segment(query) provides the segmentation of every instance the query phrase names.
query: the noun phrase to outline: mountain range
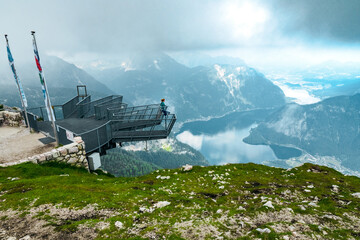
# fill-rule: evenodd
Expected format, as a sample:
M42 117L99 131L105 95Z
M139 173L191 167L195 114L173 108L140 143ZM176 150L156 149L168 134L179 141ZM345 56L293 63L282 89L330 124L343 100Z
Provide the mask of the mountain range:
M125 101L135 105L142 105L160 102L160 98L165 98L169 111L177 114L178 120L183 121L221 116L233 111L263 108L272 108L281 106L285 104L284 95L280 88L276 86L259 72L239 61L239 65L219 64L191 68L181 64L164 53L147 53L135 54L116 68L106 69L88 70L91 74L57 57L47 57L42 60L52 104L60 104L65 102L76 94L76 85L83 84L87 85L88 91L94 97L115 94L123 95ZM36 69L33 63L19 65L19 74L30 106L36 106L43 105L41 87L38 81ZM20 106L16 86L8 73L7 77L1 77L0 101L8 105Z
M124 63L122 67L103 70L93 73L96 78L117 93L122 93L131 102L137 105L147 104L150 102L159 102L161 98L165 98L170 111L176 113L180 121L205 118L217 116L221 116L232 111L236 111L263 108L272 108L281 106L285 104L285 100L283 92L263 75L254 69L244 65L215 64L210 66L201 66L190 68L177 62L167 55L159 53L152 53L134 57L132 60Z
M323 160L328 163L356 171L360 171L360 93L352 96L340 96L326 99L318 103L307 105L289 104L285 106L278 111L269 116L267 120L251 130L250 135L244 139L245 143L267 145L272 146L275 153L280 158L286 159L309 155L315 159Z
M89 94L96 98L101 96L114 94L114 92L83 70L57 57L51 56L42 58L43 67L46 81L50 97L53 105L65 103L77 94L76 89L76 85L86 85ZM17 65L17 71L22 83L24 91L28 101L29 106L36 107L44 105L41 87L35 63L24 63ZM17 88L15 81L12 76L10 68L8 68L9 74L0 74L0 102L10 106L21 106Z

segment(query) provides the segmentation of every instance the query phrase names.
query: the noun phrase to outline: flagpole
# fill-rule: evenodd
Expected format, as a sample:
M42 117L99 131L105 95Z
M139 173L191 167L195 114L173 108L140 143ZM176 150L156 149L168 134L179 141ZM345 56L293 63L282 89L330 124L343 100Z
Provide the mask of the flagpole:
M30 124L28 118L26 105L28 105L24 103L23 96L20 85L18 76L16 72L15 66L13 62L11 63L10 61L10 67L12 64L12 68L15 79L18 89L22 106L24 110L25 114L26 124L29 129L30 133L31 131L31 129ZM8 51L10 51L10 49L7 36L7 34L5 34L5 37L8 49L9 49ZM25 93L24 96L25 98Z
M51 120L53 129L54 135L56 142L57 147L59 144L58 136L57 134L55 122L55 119L52 107L49 96L47 86L43 73L40 63L40 60L38 54L38 50L35 35L35 31L31 31L31 35L33 36L34 52L36 56L38 59L34 59L38 62L36 62L39 72L41 82L44 88L43 91L45 90L46 98L44 95L46 101L45 103L47 110L49 119Z

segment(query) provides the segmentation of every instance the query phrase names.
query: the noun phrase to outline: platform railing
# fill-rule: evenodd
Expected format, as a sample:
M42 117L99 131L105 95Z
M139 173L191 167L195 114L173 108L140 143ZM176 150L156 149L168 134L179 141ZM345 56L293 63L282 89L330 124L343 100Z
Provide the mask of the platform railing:
M73 113L77 111L77 105L79 102L79 98L80 97L76 96L64 104L60 105L54 105L52 106L54 113L55 119L57 120L61 120L70 117ZM26 109L30 112L34 114L40 118L44 121L49 121L47 112L46 107L42 106L43 107L30 108Z
M112 134L110 126L110 122L108 122L98 127L88 131L80 133L76 133L72 132L74 136L75 137L80 136L85 143L85 149L86 153L90 153L94 151L100 151L101 147L109 143L112 139ZM58 126L59 131L58 132L59 140L65 144L72 142L68 140L66 135L66 131L70 131L62 126Z
M67 118L71 116L77 109L77 104L79 103L80 99L80 97L79 96L75 96L75 97L64 104L62 106L63 118Z
M167 116L162 115L160 124L153 126L153 130L164 130L170 133L176 121L176 115L174 114L167 114Z
M94 106L96 106L96 105L107 101L112 99L115 96L111 95L94 101L90 101L83 103L79 103L78 105L79 109L78 116L79 118L86 117L91 117L95 115L95 111Z
M37 132L39 132L38 126L37 121L38 123L38 116L37 116L34 114L30 112L27 112L27 118L29 121L29 123L25 123ZM26 117L25 120L26 122Z
M107 118L108 120L112 120L113 118L113 114L118 113L125 111L125 110L128 106L129 105L125 103L121 103L121 104L116 106L110 107L107 108Z
M146 127L135 129L124 129L117 131L112 130L113 134L113 138L117 140L118 141L124 141L128 142L135 141L144 141L157 139L161 139L165 138L169 135L171 130L174 125L176 118L175 114L170 114L165 117L165 116L162 117L162 121L158 124L154 124Z
M91 97L90 95L86 97L77 104L77 110L75 114L74 112L74 116L77 117L81 117L86 114L88 104L91 102Z
M124 96L118 95L114 95L112 96L113 98L109 100L105 100L107 101L94 105L98 107L104 106L102 107L107 107L113 105L115 103L122 103L123 97Z
M153 115L160 116L161 114L161 109L159 104L153 104L151 105L146 105L133 107L129 107L123 110L116 113L113 113L111 117L112 120L118 120L122 119L127 116L133 116L133 115L137 117L136 119L142 119L141 115L142 116L149 115Z
M174 114L169 114L166 116L162 115L159 119L155 118L154 115L149 115L144 117L146 118L142 119L134 119L130 118L118 120L113 120L110 122L111 128L113 132L120 131L121 131L125 129L130 130L134 130L147 131L153 129L160 130L164 130L170 132L176 121L176 115Z
M27 111L33 114L39 118L40 118L44 121L48 121L48 117L46 108L44 107L35 107L33 108L28 108Z
M107 119L108 121L108 108L119 107L121 106L123 97L121 96L114 98L105 102L98 104L94 106L95 112L95 118L98 120L102 120Z

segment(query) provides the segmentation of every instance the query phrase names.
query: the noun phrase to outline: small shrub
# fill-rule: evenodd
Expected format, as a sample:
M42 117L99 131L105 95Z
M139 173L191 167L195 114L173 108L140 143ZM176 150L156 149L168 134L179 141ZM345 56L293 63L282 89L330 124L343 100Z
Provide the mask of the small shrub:
M4 110L4 105L2 104L0 104L0 111Z
M41 117L39 117L35 120L39 121L43 121L45 120Z

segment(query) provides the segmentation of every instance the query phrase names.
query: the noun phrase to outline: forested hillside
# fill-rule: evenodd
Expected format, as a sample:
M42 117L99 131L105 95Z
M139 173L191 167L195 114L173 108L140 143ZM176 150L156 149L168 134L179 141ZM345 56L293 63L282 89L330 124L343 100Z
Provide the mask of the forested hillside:
M171 169L180 167L186 164L203 166L207 166L210 164L201 153L186 144L182 143L172 136L166 139L156 140L145 142L124 143L122 148L116 148L107 150L106 155L101 157L101 168L114 175L127 177L132 176L139 176L144 175L158 169L167 168Z
M154 164L148 163L142 160L130 152L120 149L115 151L108 151L107 154L101 157L101 168L108 171L112 174L118 177L119 176L127 177L134 176L139 176L144 175L160 168L160 167Z
M107 150L107 154L101 157L101 168L118 177L119 176L127 177L134 176L139 176L144 175L158 169L167 168L173 169L174 168L178 168L186 164L207 166L209 164L202 155L198 152L184 152L180 153L176 152L172 152L168 150L162 149L155 151L128 151L118 148Z

